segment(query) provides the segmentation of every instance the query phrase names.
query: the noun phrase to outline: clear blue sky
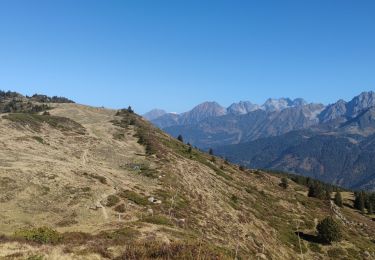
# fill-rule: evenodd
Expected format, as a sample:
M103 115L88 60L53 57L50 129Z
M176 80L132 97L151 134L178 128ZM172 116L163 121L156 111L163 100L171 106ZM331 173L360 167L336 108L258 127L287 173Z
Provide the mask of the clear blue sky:
M150 1L72 0L0 0L0 89L18 91L25 94L41 93L66 96L80 103L117 108L131 104L140 114L158 106L169 111L182 112L203 101L215 100L225 106L235 101L246 100L261 103L268 97L302 97L310 101L329 103L341 98L347 100L365 90L375 90L375 1L347 0L304 0L288 1L192 0Z

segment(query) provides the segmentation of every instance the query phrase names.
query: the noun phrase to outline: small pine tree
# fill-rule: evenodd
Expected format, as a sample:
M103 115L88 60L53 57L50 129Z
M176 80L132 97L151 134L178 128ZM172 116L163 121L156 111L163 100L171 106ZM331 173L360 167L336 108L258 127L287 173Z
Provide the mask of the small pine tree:
M188 153L192 153L192 147L190 145L188 148Z
M331 192L329 190L325 190L325 194L324 199L326 200L330 200L331 198Z
M373 214L373 208L372 204L369 204L368 208L367 206L368 214L371 215Z
M356 193L355 196L354 207L359 210L363 213L364 213L365 209L365 196L363 192L359 192L361 193Z
M209 148L208 153L211 155L213 155L213 149L211 148Z
M134 113L134 112L131 106L130 105L127 109L128 112L130 113Z
M341 229L338 223L331 217L328 217L324 219L317 225L318 236L321 241L326 243L337 242L341 240L342 238L342 234Z
M324 199L326 195L324 190L320 184L318 183L312 183L309 187L308 196L310 197L314 197L320 199Z
M315 197L315 192L316 194L315 189L316 189L315 185L310 185L309 188L308 193L308 197Z
M342 197L340 192L338 190L335 195L334 201L337 206L342 207L343 207Z
M374 192L370 194L369 198L369 202L371 205L373 210L375 207L375 192Z
M281 187L285 189L287 189L289 185L288 180L288 179L284 177L281 179L281 183L279 184L280 186Z
M177 140L180 140L178 141L183 142L183 138L181 134L179 136L178 134Z

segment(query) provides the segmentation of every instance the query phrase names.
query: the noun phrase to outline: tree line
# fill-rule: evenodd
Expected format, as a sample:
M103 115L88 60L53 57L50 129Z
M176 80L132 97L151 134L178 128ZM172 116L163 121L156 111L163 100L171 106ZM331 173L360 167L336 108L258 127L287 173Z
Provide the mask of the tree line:
M354 194L355 198L354 203L354 207L363 213L367 213L366 212L371 215L372 214L374 213L375 203L375 193L373 192L367 192L362 191L358 192L355 192Z

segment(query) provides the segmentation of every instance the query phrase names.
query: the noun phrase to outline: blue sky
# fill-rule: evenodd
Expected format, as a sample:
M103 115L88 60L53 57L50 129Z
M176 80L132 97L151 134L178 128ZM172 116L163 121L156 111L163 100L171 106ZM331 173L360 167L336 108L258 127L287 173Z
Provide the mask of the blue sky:
M169 111L182 112L203 101L214 100L226 106L235 101L246 100L261 103L269 97L303 97L309 101L329 103L341 98L347 100L365 90L375 90L375 1L345 0L301 0L295 1L185 0L148 0L121 1L101 0L43 0L0 0L0 89L18 91L25 94L41 93L66 96L85 104L118 108L131 104L137 112L142 113L156 107L164 108Z

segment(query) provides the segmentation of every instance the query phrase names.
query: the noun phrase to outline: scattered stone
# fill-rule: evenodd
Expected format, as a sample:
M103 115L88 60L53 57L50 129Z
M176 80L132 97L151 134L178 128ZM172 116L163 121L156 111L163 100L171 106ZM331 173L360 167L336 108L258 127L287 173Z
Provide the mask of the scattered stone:
M150 202L156 204L160 204L163 202L160 200L158 200L153 197L149 197L148 200Z
M345 225L350 225L350 221L347 220L342 214L339 207L331 200L330 203L330 207L332 211L338 219L340 219L344 224Z
M257 259L260 259L267 260L266 254L265 256L263 253L257 253L256 255Z
M153 211L150 207L148 210L147 208L147 213L152 216L153 216Z
M176 219L177 225L184 227L186 222L187 221L183 218L179 219Z
M100 205L93 205L95 206L90 206L89 209L92 210L97 210L103 207Z
M368 251L364 251L363 254L363 256L367 259L368 259L372 256L371 255Z

